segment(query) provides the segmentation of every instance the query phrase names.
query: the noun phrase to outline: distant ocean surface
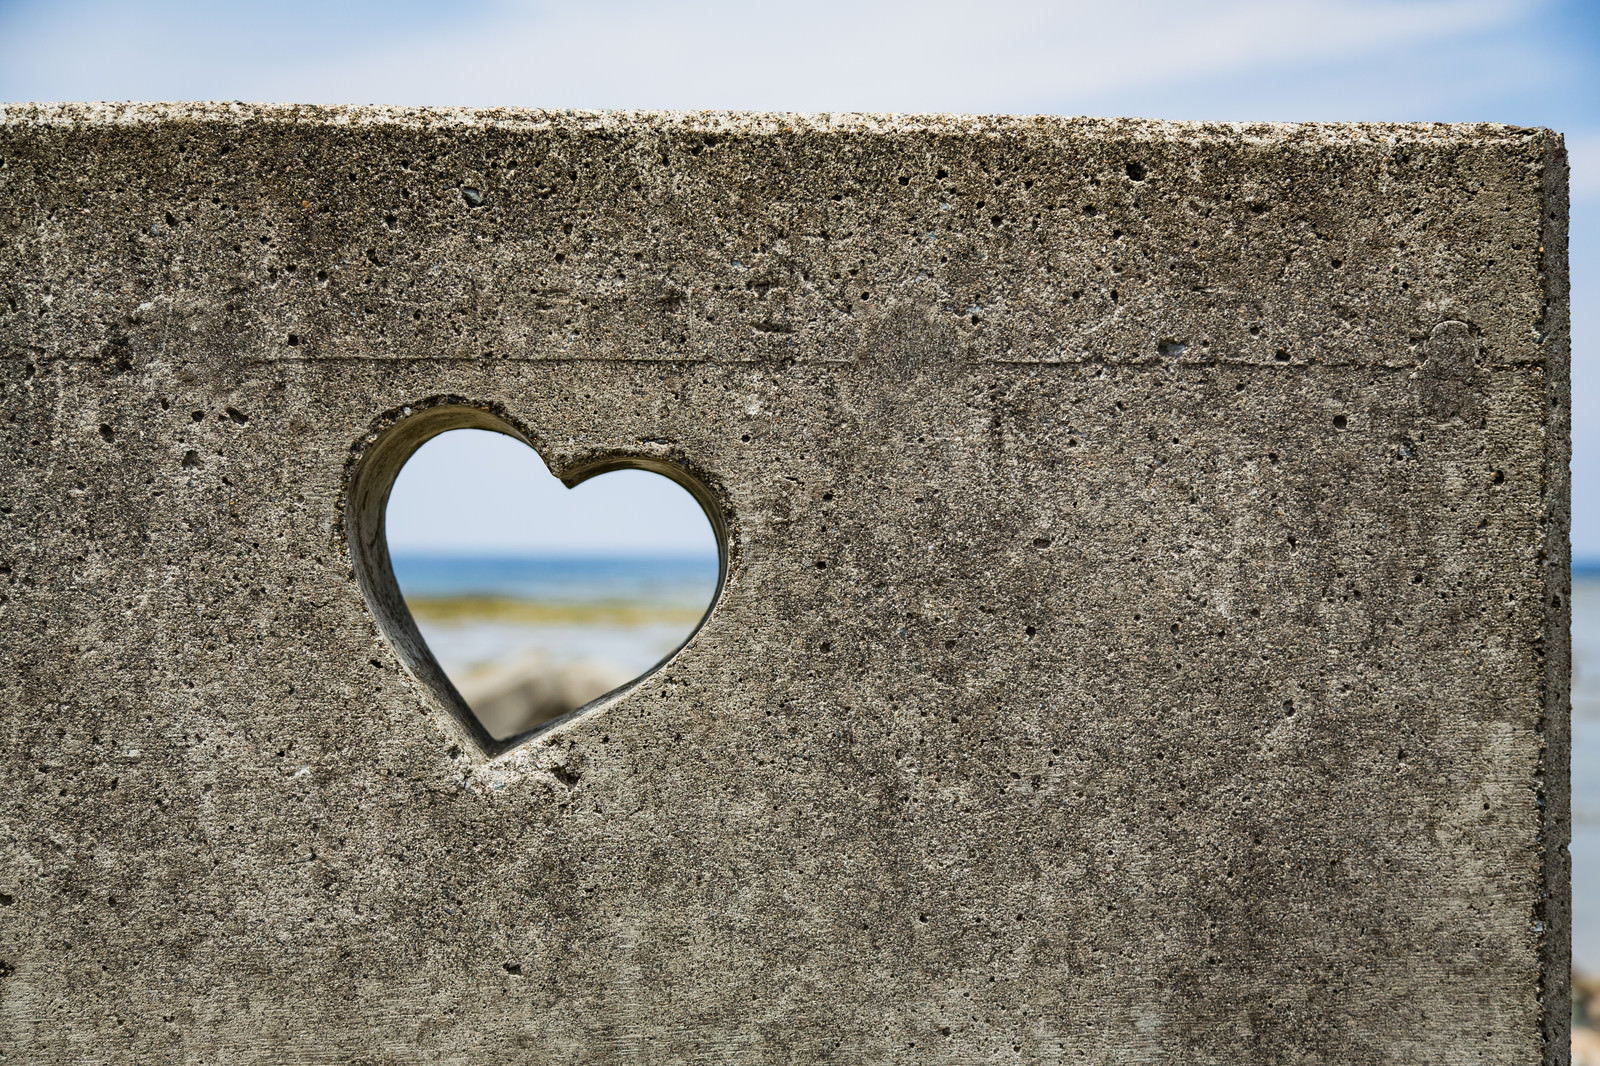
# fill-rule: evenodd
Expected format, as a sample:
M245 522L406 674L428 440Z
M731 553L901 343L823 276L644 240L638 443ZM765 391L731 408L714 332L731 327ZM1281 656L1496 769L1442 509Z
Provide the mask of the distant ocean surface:
M551 663L600 663L625 677L639 675L673 652L695 627L715 592L719 562L709 556L659 556L503 557L396 554L394 572L426 639L448 673L457 679L495 664L530 657ZM1574 669L1572 742L1574 958L1580 968L1600 973L1600 567L1575 569L1572 600ZM506 600L525 610L505 610Z
M699 623L715 592L720 568L716 557L696 555L491 556L396 553L392 560L394 574L422 634L445 672L457 683L512 664L541 664L552 669L572 667L624 681L647 671L678 648Z
M502 597L554 603L640 602L664 605L707 605L716 587L719 565L716 556L688 555L497 556L396 553L392 560L395 575L406 597Z

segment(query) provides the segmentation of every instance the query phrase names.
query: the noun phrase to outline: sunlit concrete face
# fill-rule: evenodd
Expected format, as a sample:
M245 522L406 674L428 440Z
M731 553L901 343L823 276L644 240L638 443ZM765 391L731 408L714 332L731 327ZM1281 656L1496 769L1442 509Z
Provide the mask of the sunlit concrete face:
M61 107L6 109L0 133L1 452L0 1044L22 1059L405 1061L1557 1061L1567 1025L1567 371L1564 156L1554 134L1501 127L1247 127L1067 120ZM567 483L629 465L672 476L702 504L721 544L723 584L706 622L671 661L613 699L503 746L474 734L403 623L376 517L404 459L434 433L469 426L518 435Z

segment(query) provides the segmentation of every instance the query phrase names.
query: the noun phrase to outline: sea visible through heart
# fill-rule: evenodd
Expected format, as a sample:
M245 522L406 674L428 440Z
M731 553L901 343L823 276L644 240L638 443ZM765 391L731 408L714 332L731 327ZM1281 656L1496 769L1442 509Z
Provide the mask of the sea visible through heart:
M676 650L696 628L716 592L719 565L715 555L488 556L484 555L397 554L392 561L395 575L424 639L467 703L496 737L512 736L574 709L645 673Z

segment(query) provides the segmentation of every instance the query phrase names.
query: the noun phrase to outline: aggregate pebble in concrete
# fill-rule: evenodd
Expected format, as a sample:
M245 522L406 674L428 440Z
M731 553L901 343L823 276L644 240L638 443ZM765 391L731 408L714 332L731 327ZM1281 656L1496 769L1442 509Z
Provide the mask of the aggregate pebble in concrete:
M1497 126L1274 126L1009 118L424 111L203 105L0 107L0 1060L11 1062L449 1063L802 1062L1558 1063L1566 1041L1568 409L1565 153L1556 134ZM674 659L629 690L507 747L487 741L431 665L395 595L383 551L382 494L410 447L454 424L519 434L569 481L634 464L671 472L703 499L725 543L725 584L703 627Z

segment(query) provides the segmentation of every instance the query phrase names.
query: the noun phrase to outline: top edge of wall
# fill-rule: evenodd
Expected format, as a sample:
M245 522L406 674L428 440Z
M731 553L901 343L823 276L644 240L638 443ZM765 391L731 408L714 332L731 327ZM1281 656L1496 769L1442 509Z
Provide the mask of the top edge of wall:
M1493 123L1299 123L1179 121L1037 115L1005 115L631 110L604 111L442 107L338 106L228 102L149 102L0 103L0 126L145 126L171 123L315 125L428 129L569 129L598 130L636 128L759 135L801 132L916 133L979 135L1073 134L1142 140L1376 145L1425 142L1518 143L1561 138L1555 131Z

